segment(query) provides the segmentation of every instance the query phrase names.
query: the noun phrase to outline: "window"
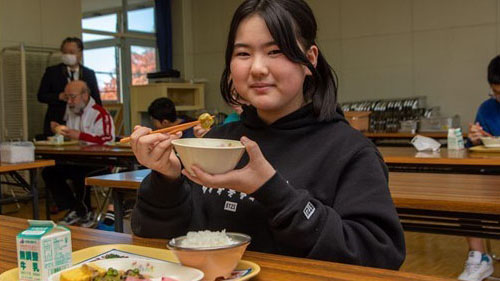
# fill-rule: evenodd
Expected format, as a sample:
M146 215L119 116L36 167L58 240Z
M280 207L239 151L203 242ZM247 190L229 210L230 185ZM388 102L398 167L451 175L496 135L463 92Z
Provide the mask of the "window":
M126 101L128 96L129 85L147 84L147 73L157 71L157 56L154 9L154 0L128 0L123 7L123 1L100 1L92 2L82 1L83 18L82 23L83 32L82 36L85 46L83 56L84 64L95 71L101 95L102 101L120 103ZM126 27L121 23L127 22Z
M119 76L117 74L117 47L105 47L103 48L97 48L86 50L84 50L85 65L95 71L101 98L104 101L115 101L119 100L118 87L119 84L117 80Z
M155 25L154 8L150 8L140 9L128 11L128 30L133 31L137 31L142 32L151 33L155 32Z
M113 36L102 35L89 33L82 33L82 41L85 42L89 42L93 41L109 39L113 39Z
M100 31L115 32L117 32L117 14L110 14L108 15L91 17L89 18L83 18L82 21L82 28L84 29Z
M156 71L156 52L155 48L151 47L135 46L131 46L131 59L132 81L132 85L138 85L147 84L147 73Z

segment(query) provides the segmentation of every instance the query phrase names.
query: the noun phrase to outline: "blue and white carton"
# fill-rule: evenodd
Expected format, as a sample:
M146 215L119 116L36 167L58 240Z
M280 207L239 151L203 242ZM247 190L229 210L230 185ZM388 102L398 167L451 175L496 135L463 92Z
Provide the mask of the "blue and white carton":
M449 150L459 150L464 149L464 141L462 133L461 128L450 128L449 130L448 128L447 146Z
M39 220L28 220L29 224L28 228L17 235L16 239L17 245L17 252L19 276L19 281L43 281L48 280L48 277L54 273L70 267L72 264L72 253L71 234L68 228L56 225L53 221Z

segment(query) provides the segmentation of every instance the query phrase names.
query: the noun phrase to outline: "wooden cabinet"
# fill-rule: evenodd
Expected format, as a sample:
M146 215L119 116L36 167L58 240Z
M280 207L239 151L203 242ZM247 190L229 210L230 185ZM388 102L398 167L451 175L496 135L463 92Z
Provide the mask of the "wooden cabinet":
M188 111L202 109L205 107L204 98L204 84L179 83L157 83L153 84L132 86L131 91L130 109L131 115L131 125L132 129L136 125L149 123L149 118L147 114L148 108L152 101L160 97L167 97L173 101L176 106L176 111Z

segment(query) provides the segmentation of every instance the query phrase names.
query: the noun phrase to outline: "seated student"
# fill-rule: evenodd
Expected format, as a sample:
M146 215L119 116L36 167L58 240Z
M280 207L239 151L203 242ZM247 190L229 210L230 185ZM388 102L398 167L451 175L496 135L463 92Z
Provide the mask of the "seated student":
M194 120L186 116L178 116L176 111L175 104L169 98L164 97L156 99L152 102L148 108L148 112L152 120L153 124L155 130L161 129L185 123L193 121ZM183 131L183 138L191 138L195 137L192 127L190 129Z
M114 124L111 116L104 107L96 103L94 99L90 95L90 91L87 85L83 80L69 82L65 88L65 93L67 101L67 105L64 119L66 126L61 128L59 123L52 121L50 126L54 132L58 131L62 135L73 140L79 140L89 144L102 144L114 141Z
M490 98L483 102L480 106L477 112L475 123L470 125L468 135L468 145L477 145L481 144L481 137L496 136L500 136L500 56L497 56L490 61L488 68L487 79L491 90L490 94ZM479 281L484 279L493 274L494 268L491 256L485 250L483 239L468 236L467 240L469 248L468 258L465 264L464 270L457 279L467 281Z
M230 105L233 109L234 111L231 113L224 119L223 124L224 125L229 123L238 121L240 120L240 116L243 111L243 110L241 105Z
M101 106L95 103L94 99L90 96L88 87L84 81L72 81L66 85L64 92L67 100L67 107L65 116L66 126L62 126L56 122L52 122L51 126L54 133L59 133L70 139L82 141L91 144L102 144L114 140L114 127L113 120L109 113ZM59 210L70 209L63 219L59 223L67 225L78 224L85 227L91 226L93 222L93 215L91 211L90 198L90 192L85 188L84 179L89 174L104 168L96 166L95 167L83 165L79 166L73 165L58 165L45 168L42 172L42 176L53 197L56 204ZM66 181L71 180L73 184L75 195Z
M225 67L221 79L221 94L228 104L239 104L232 93L232 87L250 105L244 105L240 121L212 128L206 137L240 140L247 150L235 170L222 174L209 174L194 165L192 174L183 169L180 161L173 151L171 141L181 134L149 134L152 130L138 125L131 136L131 145L138 162L152 170L140 186L131 222L133 232L141 237L170 238L183 235L192 230L223 230L245 233L253 238L249 250L368 266L395 269L399 268L405 257L404 233L389 192L387 167L376 147L358 131L349 126L337 104L337 85L330 66L320 51L316 41L317 26L311 9L304 0L245 0L237 9L233 17L226 46Z

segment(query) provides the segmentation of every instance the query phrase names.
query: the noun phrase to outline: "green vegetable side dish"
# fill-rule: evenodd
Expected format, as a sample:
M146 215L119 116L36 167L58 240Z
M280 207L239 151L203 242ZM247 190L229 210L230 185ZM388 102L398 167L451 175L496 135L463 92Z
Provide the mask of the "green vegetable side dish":
M103 276L97 276L92 278L91 280L94 281L122 281L127 279L127 277L133 277L137 278L134 280L148 280L149 276L143 275L140 273L139 269L136 268L127 270L127 271L118 270L113 268L108 268L105 275Z

